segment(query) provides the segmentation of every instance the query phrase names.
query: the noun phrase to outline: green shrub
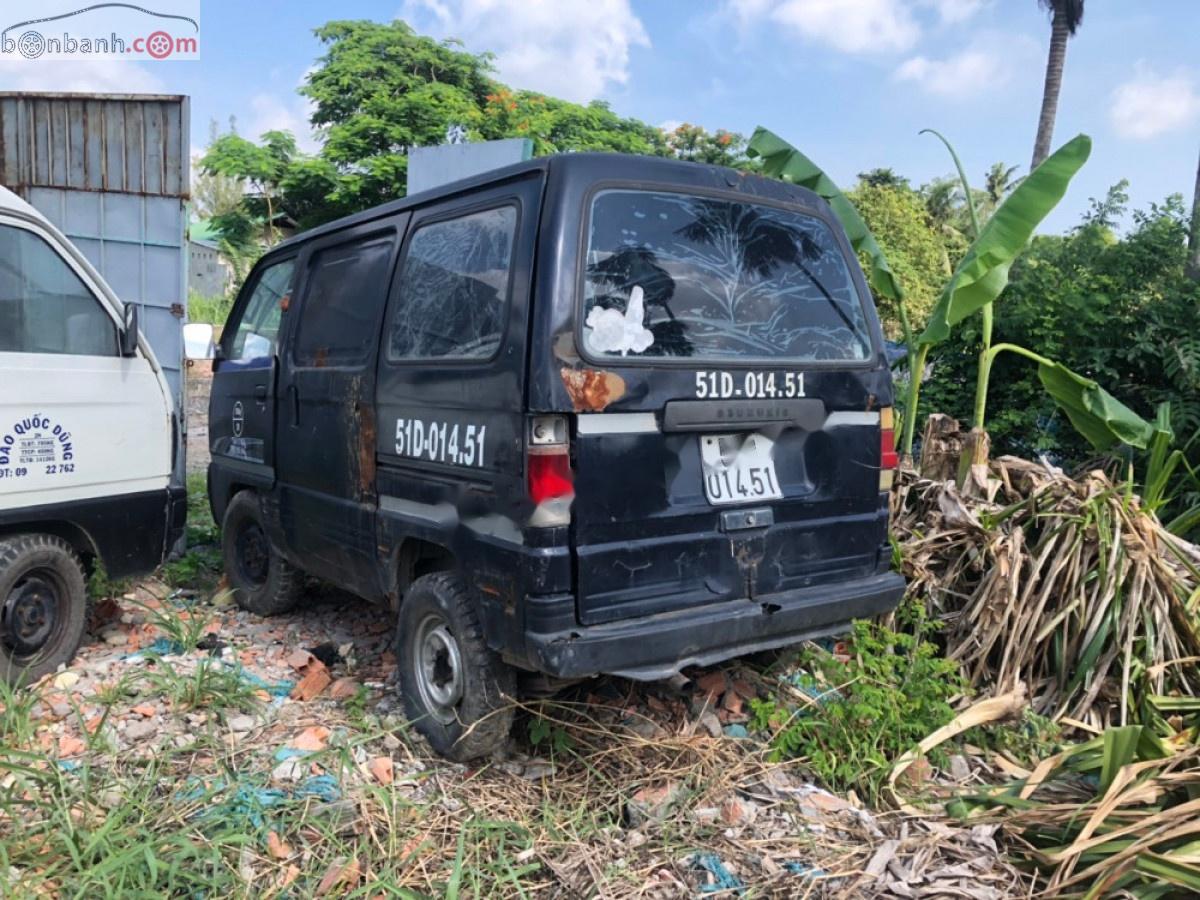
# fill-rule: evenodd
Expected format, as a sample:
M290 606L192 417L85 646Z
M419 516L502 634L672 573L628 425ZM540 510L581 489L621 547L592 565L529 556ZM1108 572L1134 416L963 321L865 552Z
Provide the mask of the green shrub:
M952 719L954 713L949 701L968 690L955 662L942 658L936 645L929 638L934 628L919 605L909 603L900 611L902 633L870 622L856 621L848 645L849 661L843 661L823 649L808 644L798 662L811 677L798 682L804 692L819 697L815 702L793 710L775 700L752 700L753 728L770 733L774 758L801 760L833 791L855 790L873 800L877 795L894 760Z

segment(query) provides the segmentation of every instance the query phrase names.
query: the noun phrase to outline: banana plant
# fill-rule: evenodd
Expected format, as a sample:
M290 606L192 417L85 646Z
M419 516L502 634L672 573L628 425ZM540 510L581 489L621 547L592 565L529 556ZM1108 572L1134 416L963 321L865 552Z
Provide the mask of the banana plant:
M1008 284L1010 268L1028 244L1037 226L1062 198L1070 181L1090 156L1091 138L1081 134L1066 143L1021 181L981 228L971 207L975 238L949 280L921 334L914 334L904 303L904 294L878 244L851 203L819 167L787 142L760 126L747 144L748 155L762 157L764 174L804 186L826 199L846 230L854 249L869 257L868 280L874 290L896 302L909 355L910 384L900 448L904 458L911 459L922 372L930 349L947 338L955 325L977 312L983 316L984 345L981 353L974 408L973 431L984 433L988 381L993 361L1000 352L1014 352L1036 363L1043 386L1085 438L1101 451L1121 441L1144 450L1153 435L1153 427L1094 382L1033 351L1008 343L991 345L992 305ZM952 154L970 205L971 192L961 165L948 140L935 132Z

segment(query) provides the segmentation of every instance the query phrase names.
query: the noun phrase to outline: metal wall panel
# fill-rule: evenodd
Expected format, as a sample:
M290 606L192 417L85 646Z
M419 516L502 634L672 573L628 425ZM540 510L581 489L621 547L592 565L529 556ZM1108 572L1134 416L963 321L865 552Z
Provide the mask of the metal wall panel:
M172 95L97 95L0 92L0 181L9 188L54 187L186 198L188 189L189 105L187 97Z

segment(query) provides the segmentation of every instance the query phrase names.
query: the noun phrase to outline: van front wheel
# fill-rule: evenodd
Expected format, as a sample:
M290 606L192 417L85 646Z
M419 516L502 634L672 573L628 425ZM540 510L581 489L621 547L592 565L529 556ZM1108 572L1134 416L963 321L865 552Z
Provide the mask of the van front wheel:
M240 607L257 615L268 616L285 613L293 608L298 600L300 580L299 573L283 559L272 546L265 530L259 497L253 491L245 490L236 494L228 505L222 524L222 546L225 569L235 600Z
M79 557L66 541L48 534L29 534L0 539L0 681L13 685L29 684L72 660L81 642L85 627L88 601L83 569Z
M511 729L516 682L515 673L486 643L469 592L458 574L444 572L427 575L414 581L401 604L398 632L400 687L407 716L436 752L453 760L463 762L486 755L504 745Z

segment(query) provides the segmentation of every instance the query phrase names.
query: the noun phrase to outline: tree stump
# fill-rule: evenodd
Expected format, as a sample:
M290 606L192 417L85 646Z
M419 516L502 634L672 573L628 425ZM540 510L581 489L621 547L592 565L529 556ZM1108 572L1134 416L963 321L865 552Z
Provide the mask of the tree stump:
M920 473L922 477L937 481L955 480L957 476L959 461L964 449L965 437L957 420L947 415L935 413L929 416L923 433L920 460Z

